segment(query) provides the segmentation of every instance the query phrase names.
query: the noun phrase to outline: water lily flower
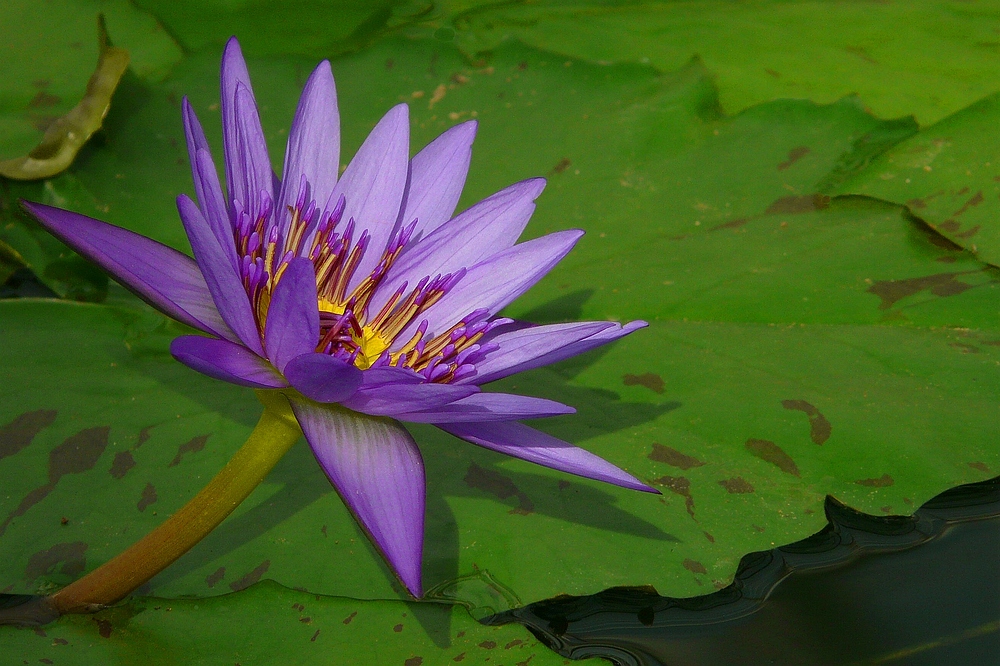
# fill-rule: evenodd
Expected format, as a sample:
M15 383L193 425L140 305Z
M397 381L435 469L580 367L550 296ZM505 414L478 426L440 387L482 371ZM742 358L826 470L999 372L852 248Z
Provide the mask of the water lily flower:
M453 217L469 166L475 121L453 126L410 159L408 106L400 103L381 118L339 179L340 139L336 90L329 62L320 63L306 83L290 129L281 179L273 173L247 68L235 37L226 45L221 69L221 103L226 187L224 191L202 128L188 99L183 101L183 118L197 202L183 194L176 201L195 258L133 232L78 214L35 203L23 204L47 229L161 312L206 334L180 336L171 343L172 356L200 373L242 386L283 391L311 449L337 491L412 595L420 597L425 490L424 468L418 447L400 422L429 423L473 444L563 471L633 489L657 492L602 458L522 424L519 420L571 413L573 408L550 400L481 390L481 384L564 359L618 339L646 323L586 322L535 326L496 315L534 284L571 250L583 231L562 231L517 244L546 181L537 177L511 185Z

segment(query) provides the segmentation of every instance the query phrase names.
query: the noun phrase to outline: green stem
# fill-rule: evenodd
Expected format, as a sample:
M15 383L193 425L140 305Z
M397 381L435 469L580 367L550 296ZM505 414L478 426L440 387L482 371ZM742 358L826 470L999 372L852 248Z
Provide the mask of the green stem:
M228 516L260 483L300 436L301 432L286 399L276 391L257 391L265 409L249 438L228 463L193 499L145 537L117 556L80 579L46 598L43 603L57 614L94 612L125 597L175 561L206 536Z

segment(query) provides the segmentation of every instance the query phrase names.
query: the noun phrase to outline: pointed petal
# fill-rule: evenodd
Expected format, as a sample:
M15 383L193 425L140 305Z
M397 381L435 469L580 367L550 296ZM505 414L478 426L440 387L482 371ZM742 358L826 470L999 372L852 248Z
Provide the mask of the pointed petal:
M520 372L557 362L585 352L618 339L646 326L645 321L633 321L624 326L614 322L583 322L529 327L503 333L482 341L499 345L498 349L488 354L484 360L476 364L476 374L458 382L480 385Z
M477 309L483 308L494 314L526 291L545 275L568 253L583 234L580 230L568 230L554 233L511 247L472 267L455 286L424 314L429 323L429 331L435 334L446 329ZM412 336L420 323L414 322L397 337L397 345L401 345Z
M240 345L223 340L191 335L177 337L171 342L170 350L175 359L195 370L211 377L239 385L255 388L279 388L288 387L287 383L269 362Z
M351 364L326 354L311 352L291 359L284 368L284 375L291 385L301 393L312 400L323 403L339 402L348 398L356 392L362 383L362 371Z
M478 392L478 387L453 385L434 383L409 383L384 385L372 388L363 387L347 400L340 401L342 405L356 411L378 416L392 416L396 414L437 409Z
M435 424L473 422L507 421L547 417L575 413L575 408L551 400L505 393L477 393L439 408L416 412L398 413L393 417L403 421Z
M404 281L412 285L427 276L451 273L465 267L471 267L514 245L530 218L535 208L534 201L545 187L545 179L535 178L517 183L479 202L416 243L400 256L373 300L372 307L376 312Z
M198 263L217 308L223 319L249 349L260 356L264 355L248 296L237 274L229 262L210 227L193 201L185 195L180 195L177 199L178 210Z
M274 194L274 177L262 128L253 94L247 86L239 82L236 87L234 105L234 115L236 126L236 139L237 153L226 158L231 198L241 202L252 219L257 219L264 211L264 195L273 202Z
M281 212L296 203L301 177L305 176L312 190L312 198L319 207L326 204L336 184L339 170L340 150L340 125L335 84L329 61L324 60L315 69L305 84L289 133L283 171L283 190L279 200Z
M22 205L50 232L80 254L98 265L124 286L155 308L167 315L199 330L232 340L238 339L223 320L214 303L205 280L196 262L189 257L167 246L130 231L86 216L41 204L23 201Z
M603 459L583 449L516 422L472 423L451 424L439 426L443 430L472 443L498 452L572 474L613 484L626 488L659 494L659 491L641 482L631 475Z
M273 291L266 319L264 345L267 356L281 372L290 360L301 355L314 352L318 341L320 326L315 274L312 262L304 258L294 258L286 267Z
M291 405L305 436L317 459L341 497L411 594L416 597L422 596L421 572L425 495L425 484L423 463L415 442L401 425L389 419L361 415L335 406L324 406L292 397Z
M221 73L221 109L223 132L224 161L226 166L227 188L230 199L236 198L233 177L233 165L241 161L239 142L237 137L236 92L238 84L244 86L252 93L252 87L246 65L238 41L235 37L231 37L226 44L222 58ZM240 199L246 205L246 199Z
M449 220L454 212L466 180L471 158L471 149L477 127L477 121L467 121L451 128L443 133L414 156L411 162L410 186L407 194L405 207L399 221L403 226L417 219L414 238L424 237Z
M335 202L344 194L346 205L342 219L356 221L358 233L367 230L371 238L367 251L359 264L349 285L351 290L374 269L393 234L408 179L409 124L407 106L401 103L389 111L374 128L350 163L334 189L330 202Z
M231 258L235 268L236 260L233 233L218 175L203 129L187 97L182 99L182 114L196 197L203 214L209 222L220 244Z

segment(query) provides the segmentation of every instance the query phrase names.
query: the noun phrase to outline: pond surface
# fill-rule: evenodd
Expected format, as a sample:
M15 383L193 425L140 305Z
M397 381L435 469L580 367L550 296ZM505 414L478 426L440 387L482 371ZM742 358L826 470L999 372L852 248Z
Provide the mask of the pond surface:
M733 584L713 594L685 599L663 598L650 589L616 588L588 597L569 597L541 602L496 616L494 622L519 621L565 657L602 656L622 665L665 666L788 664L807 665L879 664L982 666L1000 664L1000 478L952 489L931 500L911 517L879 517L858 513L828 497L826 508L830 526L804 541L744 557Z

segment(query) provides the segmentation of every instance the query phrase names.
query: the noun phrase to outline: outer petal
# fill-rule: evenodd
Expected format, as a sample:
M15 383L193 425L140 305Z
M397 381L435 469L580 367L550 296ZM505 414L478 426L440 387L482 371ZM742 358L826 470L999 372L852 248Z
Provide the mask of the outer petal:
M413 439L401 425L389 419L360 415L336 406L327 406L292 398L291 406L310 446L327 475L360 524L372 539L411 594L418 598L422 595L421 572L425 495L425 483L422 459Z
M229 219L217 171L202 127L187 97L182 99L182 114L194 185L199 207L211 226L220 244L230 257L236 268L236 260L232 226Z
M498 452L562 471L632 489L659 494L659 491L641 482L631 475L603 459L583 449L516 422L496 423L468 423L441 425L441 429L467 441Z
M517 183L481 201L440 227L405 251L397 261L373 300L372 309L377 312L385 301L405 281L412 286L426 276L451 273L465 267L471 267L514 245L535 209L534 201L545 187L545 179L535 178Z
M324 60L315 69L305 84L289 134L284 163L282 192L278 199L280 211L285 211L287 206L295 205L302 176L306 178L312 189L312 199L321 207L327 202L337 181L340 159L340 129L336 90L334 80L329 62Z
M471 148L477 129L477 121L467 121L451 128L443 133L419 152L411 161L410 184L404 209L398 222L405 225L416 219L415 239L426 236L451 218L459 199L465 183L471 158Z
M362 383L362 371L351 364L326 354L309 352L289 361L284 369L285 376L294 388L307 397L318 402L331 403L345 400L356 392Z
M431 332L445 330L475 310L482 308L495 313L525 292L547 273L568 253L583 234L580 230L568 230L547 235L512 247L469 269L466 275L437 303L427 310L425 314ZM411 337L418 326L418 322L414 322L397 337L397 345L401 346Z
M264 355L248 296L241 282L201 212L189 197L181 194L177 200L178 209L197 261L216 305L223 319L249 349L260 356Z
M79 214L32 202L22 201L22 205L48 230L80 254L98 265L123 285L158 310L171 317L197 329L234 341L239 340L222 318L212 299L208 286L196 262L189 257L169 247L133 232Z
M358 233L367 229L370 236L370 243L349 284L351 290L374 269L396 228L396 222L408 180L409 123L407 106L401 103L389 111L379 122L366 139L335 187L330 201L335 202L344 194L346 203L342 219L356 221Z
M268 357L281 372L290 360L301 355L314 352L318 341L320 327L315 274L312 262L304 258L295 258L288 264L273 291L266 320L264 345Z
M187 335L176 338L171 342L170 349L175 359L197 371L217 379L244 386L256 388L283 388L289 385L269 362L240 345L226 341L207 337Z
M254 219L264 213L264 195L273 202L274 194L274 179L266 144L253 94L250 88L238 82L235 92L234 109L238 153L227 157L227 172L230 185L230 197L242 203L246 212Z
M403 413L438 409L456 401L478 393L478 387L430 383L408 383L384 385L372 388L361 388L349 399L340 401L345 407L368 414L380 416L392 416Z
M487 355L485 359L476 365L476 374L458 382L479 385L517 373L563 360L616 340L648 325L643 321L633 321L624 326L614 322L584 322L530 327L503 333L484 341L496 344L500 347Z
M416 412L398 413L393 417L404 421L435 424L475 422L507 421L554 416L573 413L575 409L567 405L546 399L503 393L478 393L439 408Z

